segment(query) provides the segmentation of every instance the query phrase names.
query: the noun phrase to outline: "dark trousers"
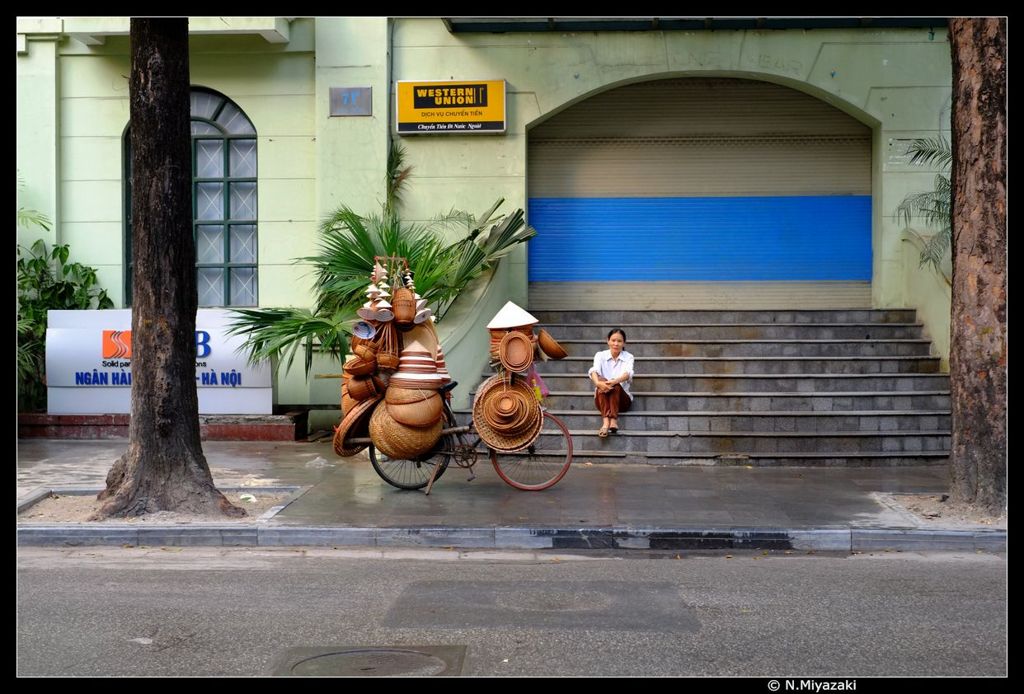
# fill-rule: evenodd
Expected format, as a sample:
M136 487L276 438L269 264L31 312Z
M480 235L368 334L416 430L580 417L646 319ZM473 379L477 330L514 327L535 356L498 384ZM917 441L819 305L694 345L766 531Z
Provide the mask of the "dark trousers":
M618 417L619 412L624 412L629 411L632 401L628 394L623 390L620 384L616 384L609 393L604 393L595 390L595 404L597 408L601 413L603 417L614 419Z

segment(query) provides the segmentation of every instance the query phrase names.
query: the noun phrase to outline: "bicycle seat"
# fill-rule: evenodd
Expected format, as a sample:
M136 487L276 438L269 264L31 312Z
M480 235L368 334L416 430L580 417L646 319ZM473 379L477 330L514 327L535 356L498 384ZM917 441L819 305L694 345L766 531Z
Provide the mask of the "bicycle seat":
M451 381L451 382L439 388L438 391L439 393L444 394L454 389L459 383L455 381Z

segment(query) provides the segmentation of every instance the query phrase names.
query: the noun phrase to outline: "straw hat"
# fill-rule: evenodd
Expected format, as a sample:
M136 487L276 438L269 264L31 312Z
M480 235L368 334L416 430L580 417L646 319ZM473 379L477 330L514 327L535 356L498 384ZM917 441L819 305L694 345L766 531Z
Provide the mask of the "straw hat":
M336 454L343 458L355 455L367 447L366 444L355 445L350 448L345 447L346 439L366 437L368 422L376 404L382 400L382 395L378 397L360 402L342 418L341 423L335 429L333 440L333 446Z
M357 315L369 322L370 321L377 320L377 312L373 305L373 301L372 300L365 303L361 308L357 310Z
M417 349L421 349L432 353L435 352L439 344L436 332L432 324L428 324L412 326L408 331L403 334L403 343L407 348L415 344L421 345Z
M364 321L359 321L354 325L352 333L353 337L368 341L372 340L376 332L376 327L371 323Z
M447 369L443 350L439 344L438 346L435 360L438 376L440 377L442 384L451 382L452 378Z
M406 347L402 351L397 370L392 376L391 385L407 388L436 389L441 386L441 378L438 374L436 362L433 349L429 349L419 341L406 339Z
M536 324L538 320L513 302L509 301L492 319L486 327L489 329L509 329Z

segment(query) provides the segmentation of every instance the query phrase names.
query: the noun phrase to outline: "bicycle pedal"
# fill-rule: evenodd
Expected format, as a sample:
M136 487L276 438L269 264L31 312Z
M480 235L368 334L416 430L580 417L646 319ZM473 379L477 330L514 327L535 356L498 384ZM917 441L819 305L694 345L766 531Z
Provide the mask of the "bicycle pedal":
M476 475L474 474L472 475L471 475L467 478L467 482L470 482L476 479Z

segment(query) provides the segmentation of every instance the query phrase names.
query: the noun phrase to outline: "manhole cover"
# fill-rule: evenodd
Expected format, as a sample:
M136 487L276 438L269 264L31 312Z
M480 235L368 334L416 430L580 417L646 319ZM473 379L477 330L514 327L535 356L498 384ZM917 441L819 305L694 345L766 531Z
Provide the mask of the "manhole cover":
M459 674L465 646L448 647L356 647L329 649L292 649L281 666L276 669L275 674L298 676L427 676Z

